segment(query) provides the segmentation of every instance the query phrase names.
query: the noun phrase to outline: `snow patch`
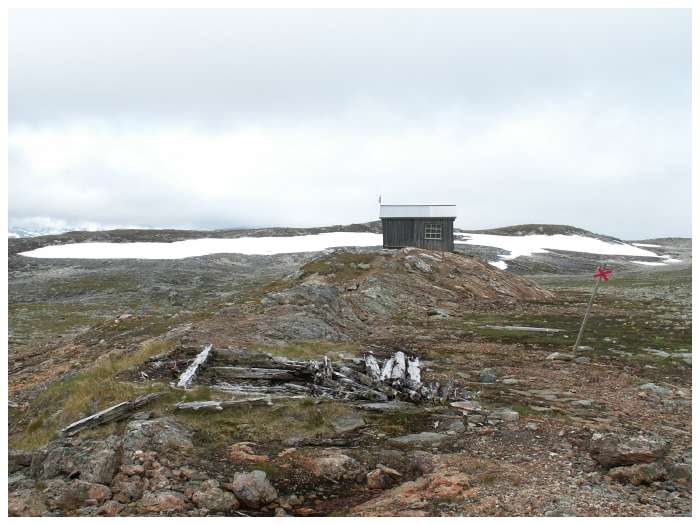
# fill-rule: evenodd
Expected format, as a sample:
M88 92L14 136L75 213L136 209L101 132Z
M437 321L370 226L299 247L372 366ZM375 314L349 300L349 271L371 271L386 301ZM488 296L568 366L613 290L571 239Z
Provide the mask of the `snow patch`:
M635 246L640 247L658 248L662 248L662 246L653 244L637 243L631 243Z
M502 260L498 260L500 261L489 261L489 264L502 270L507 270L508 266L506 262Z
M640 261L635 260L631 261L633 263L650 266L664 266L667 264L663 262L656 262Z
M244 237L229 239L202 238L169 243L155 242L111 243L104 242L67 244L43 247L19 254L35 258L114 259L179 259L223 253L235 253L253 255L268 255L290 253L322 251L329 248L344 247L361 247L382 246L382 235L362 232L332 232L312 235L281 237Z
M455 234L456 242L472 245L494 247L509 251L508 255L500 255L500 260L489 263L499 268L504 269L499 263L522 256L530 256L536 253L546 253L550 250L555 250L610 255L617 255L660 258L660 256L652 252L630 244L624 243L607 242L600 239L578 235L566 235L562 234L545 235L508 236L485 234Z

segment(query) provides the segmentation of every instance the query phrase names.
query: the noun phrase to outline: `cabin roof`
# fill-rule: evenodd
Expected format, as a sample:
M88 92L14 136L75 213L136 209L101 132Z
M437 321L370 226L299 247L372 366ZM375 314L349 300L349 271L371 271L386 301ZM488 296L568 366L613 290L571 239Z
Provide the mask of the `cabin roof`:
M426 205L380 205L380 218L456 218L456 205L441 205L430 204Z

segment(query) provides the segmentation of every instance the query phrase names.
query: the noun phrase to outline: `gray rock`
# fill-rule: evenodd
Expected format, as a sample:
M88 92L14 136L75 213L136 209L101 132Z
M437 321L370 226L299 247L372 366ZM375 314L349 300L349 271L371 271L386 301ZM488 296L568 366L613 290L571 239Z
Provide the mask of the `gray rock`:
M594 350L593 347L589 346L578 346L577 349L578 352L591 352Z
M453 420L446 426L446 430L448 431L457 432L462 432L465 430L465 426L463 421L461 420Z
M464 401L450 402L450 406L460 409L467 412L477 412L481 410L481 404L475 401L466 400L468 401Z
M350 432L366 426L366 422L361 416L357 415L348 415L346 416L340 416L334 419L332 425L335 431L339 433Z
M45 449L45 453L39 452L33 456L31 468L35 478L48 479L63 475L67 476L78 477L82 480L95 483L110 483L117 470L119 458L119 440L115 435L104 441L85 441L75 445L67 441L55 442Z
M395 470L380 464L378 464L376 469L367 474L367 485L369 489L386 489L391 487L396 484L401 477L401 474Z
M692 481L692 465L688 463L671 463L667 468L667 477L672 480L688 482Z
M591 362L591 359L587 357L582 356L574 359L574 362L578 364L587 364Z
M137 450L151 450L157 452L188 451L194 448L191 440L192 432L178 424L170 418L160 418L148 420L133 420L128 423L125 430L123 444L125 458L130 459Z
M549 355L548 355L546 359L549 360L570 361L574 359L574 355L572 354L566 353L554 352Z
M665 455L669 447L669 442L659 436L638 434L640 435L627 436L610 433L594 433L590 440L589 451L592 458L603 466L609 467L631 465L638 463L652 463Z
M32 457L31 453L20 450L8 450L8 472L11 474L31 465Z
M539 425L536 423L532 421L529 421L526 426L527 429L533 431L535 431L539 430Z
M170 490L156 492L146 492L138 503L138 507L142 513L153 513L155 514L180 512L184 510L187 505L183 494L179 492Z
M37 517L47 515L48 511L44 495L32 489L27 488L14 491L8 494L8 512L9 516L18 517Z
M323 449L303 456L300 461L302 465L308 469L314 476L335 480L362 479L365 475L366 471L364 467L356 460L339 449Z
M480 425L484 424L486 420L486 416L482 414L471 414L467 416L467 419L468 423L475 425Z
M481 370L479 376L481 383L495 383L497 378L496 374L494 370L490 368L486 368Z
M443 309L439 308L432 308L428 309L427 314L430 317L435 317L443 319L446 319L450 317L449 313Z
M388 402L368 403L360 405L359 404L359 408L370 411L381 412L387 412L402 411L410 409L415 409L415 405L410 403L396 400L393 400Z
M405 258L408 263L414 268L424 273L432 273L432 268L429 264L424 261L419 257L413 255L409 255L405 257Z
M224 512L237 509L239 507L239 503L233 493L222 490L216 480L211 479L203 482L199 490L195 491L192 495L191 500L200 508L204 508L216 512Z
M426 446L437 445L439 444L448 437L447 435L433 432L420 432L422 433L412 434L392 438L388 440L391 444L402 446Z
M498 410L488 414L488 420L492 421L515 422L519 420L519 416L518 412L511 410Z
M671 394L671 390L665 387L659 386L653 383L648 383L639 387L640 390L647 391L652 393L660 397L665 397Z
M633 485L649 484L654 481L665 479L666 473L665 469L659 463L655 463L638 464L627 466L623 466L612 468L608 474L612 479L622 483L629 483Z
M575 400L570 402L573 407L580 408L588 408L592 407L592 403L593 404L591 400Z
M278 495L276 490L267 479L266 473L260 470L255 470L251 472L235 472L232 488L237 498L246 506L253 509L257 509L270 503L276 499Z

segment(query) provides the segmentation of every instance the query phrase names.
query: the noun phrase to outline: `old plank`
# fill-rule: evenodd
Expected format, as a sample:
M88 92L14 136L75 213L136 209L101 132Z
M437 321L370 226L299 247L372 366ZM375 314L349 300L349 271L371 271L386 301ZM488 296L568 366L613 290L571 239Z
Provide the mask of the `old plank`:
M192 363L181 375L178 381L177 386L180 388L189 388L200 366L205 363L209 356L212 348L212 344L207 344L201 352L196 357Z
M148 393L131 400L119 403L73 423L60 430L60 434L64 436L72 436L85 429L90 428L121 419L127 416L136 410L142 407L151 401L163 395L163 393Z
M209 370L218 377L222 377L228 379L242 379L265 380L290 380L299 376L292 370L277 368L267 368L239 367L230 366L226 367L211 367Z

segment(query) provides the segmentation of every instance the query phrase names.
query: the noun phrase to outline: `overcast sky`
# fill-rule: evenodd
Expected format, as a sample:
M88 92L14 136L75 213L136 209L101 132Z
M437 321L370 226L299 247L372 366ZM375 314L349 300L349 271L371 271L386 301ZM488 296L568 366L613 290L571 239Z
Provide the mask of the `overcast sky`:
M385 203L457 203L457 227L473 229L528 223L568 224L628 239L691 235L690 10L565 10L224 10L12 10L9 21L9 217L11 226L128 226L214 228L249 226L308 226L362 222L378 218L377 196Z

